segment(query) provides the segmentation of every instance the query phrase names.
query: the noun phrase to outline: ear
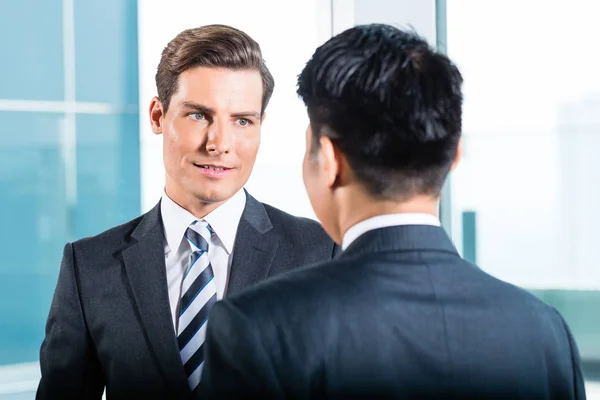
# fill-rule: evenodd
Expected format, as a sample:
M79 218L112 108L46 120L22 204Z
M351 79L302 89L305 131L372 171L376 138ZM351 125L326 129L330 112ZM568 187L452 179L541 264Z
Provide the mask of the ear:
M324 174L328 187L334 187L338 182L340 171L341 161L340 157L341 155L339 150L333 143L329 137L321 136L319 140L320 142L320 150Z
M452 164L450 170L451 171L455 169L459 163L462 157L463 138L461 137L458 144L455 159Z
M162 103L159 98L155 96L152 100L150 104L149 111L151 126L153 133L158 135L163 133L162 126L163 115L164 116Z

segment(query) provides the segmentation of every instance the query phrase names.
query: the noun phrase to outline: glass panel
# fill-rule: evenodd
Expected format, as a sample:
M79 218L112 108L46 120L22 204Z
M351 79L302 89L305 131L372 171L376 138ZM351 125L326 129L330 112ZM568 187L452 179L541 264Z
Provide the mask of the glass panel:
M67 241L95 234L140 215L138 114L120 115L81 115L77 117L77 205L69 206L66 193L65 147L62 137L63 116L59 114L4 112L0 111L0 120L4 121L0 129L0 195L0 240L4 255L0 261L0 365L36 361L39 356L39 349L44 333L44 326L57 277L63 248Z
M16 1L2 1L0 13L0 47L2 51L2 62L0 66L0 99L63 100L64 94L62 6L62 0L20 0Z
M0 395L0 400L30 400L35 398L35 392L29 392L25 393L19 393L4 395Z
M75 211L75 236L79 238L97 234L111 227L125 222L138 216L140 212L140 163L138 114L96 115L82 115L77 115L77 169L78 205Z
M452 233L457 246L483 269L493 275L528 289L561 311L574 333L589 377L600 364L600 327L598 313L600 306L600 254L596 249L600 240L600 159L596 154L600 144L600 58L590 49L596 48L600 30L597 19L600 14L600 3L583 0L554 2L509 0L482 2L478 0L447 0L447 48L449 56L457 62L464 75L464 143L462 163L451 176Z
M137 54L138 50L137 35L137 0L87 0L75 2L75 46L76 68L76 101L95 102L101 102L124 105L138 105L138 73Z
M0 111L0 138L0 216L0 240L2 251L0 262L0 365L38 360L39 347L43 338L44 326L57 277L64 244L69 239L68 208L66 203L65 174L61 142L61 114L5 112Z

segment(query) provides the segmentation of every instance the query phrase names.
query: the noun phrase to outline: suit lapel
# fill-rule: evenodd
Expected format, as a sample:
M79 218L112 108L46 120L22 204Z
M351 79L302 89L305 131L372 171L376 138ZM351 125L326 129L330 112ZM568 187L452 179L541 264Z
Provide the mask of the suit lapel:
M268 276L273 259L278 246L277 239L273 233L272 225L264 206L247 193L246 205L239 224L233 252L233 256L227 292L228 296L236 293L251 285L264 279Z
M175 398L177 394L189 393L189 389L180 357L169 304L164 253L164 234L160 214L160 205L157 205L153 210L146 214L131 236L138 241L122 252L129 281L142 323L152 348L167 380L173 387Z

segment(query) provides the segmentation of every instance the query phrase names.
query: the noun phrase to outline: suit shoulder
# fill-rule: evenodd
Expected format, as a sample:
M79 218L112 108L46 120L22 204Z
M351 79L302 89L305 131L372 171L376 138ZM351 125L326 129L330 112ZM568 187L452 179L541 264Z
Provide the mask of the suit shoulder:
M323 242L332 245L333 243L319 222L308 218L295 216L274 207L263 203L263 205L275 230L286 237L291 240L298 239L306 240L311 237L316 242Z
M122 246L129 242L132 233L142 220L145 215L142 215L120 225L113 227L93 236L88 236L73 242L73 247L80 250L94 249L95 250L103 248L107 249L111 249Z
M284 274L266 279L227 299L243 312L261 314L266 310L270 310L265 315L281 312L286 315L288 310L302 303L312 310L314 306L323 305L323 301L331 297L332 289L341 271L348 267L349 262L337 259L324 261L294 269Z
M542 318L548 321L557 322L562 318L559 312L553 307L529 291L518 286L491 275L477 266L464 259L460 259L463 266L462 270L469 274L472 277L462 276L462 282L471 282L469 288L471 291L474 286L485 293L485 298L498 305L502 305L526 312L534 319L538 317Z
M304 217L300 217L292 215L286 212L274 207L264 203L262 203L273 224L282 225L289 225L301 227L309 229L319 230L324 232L321 227L319 223L315 220Z

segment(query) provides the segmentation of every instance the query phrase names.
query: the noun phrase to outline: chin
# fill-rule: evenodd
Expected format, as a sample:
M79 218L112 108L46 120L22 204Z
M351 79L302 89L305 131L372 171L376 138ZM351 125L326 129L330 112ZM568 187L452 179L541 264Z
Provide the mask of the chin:
M231 196L224 195L220 193L212 192L206 193L208 192L197 192L194 196L200 201L201 201L205 203L216 203L223 202L229 199Z
M196 180L189 180L182 185L184 190L199 201L205 203L215 203L222 202L230 198L235 193L229 185L223 185L227 182L219 182L217 184L208 180L200 179Z
M194 196L198 200L205 203L216 203L225 201L233 195L229 190L219 190L218 188L214 188L206 187L210 185L202 185L204 186L198 187L189 188L188 192Z

